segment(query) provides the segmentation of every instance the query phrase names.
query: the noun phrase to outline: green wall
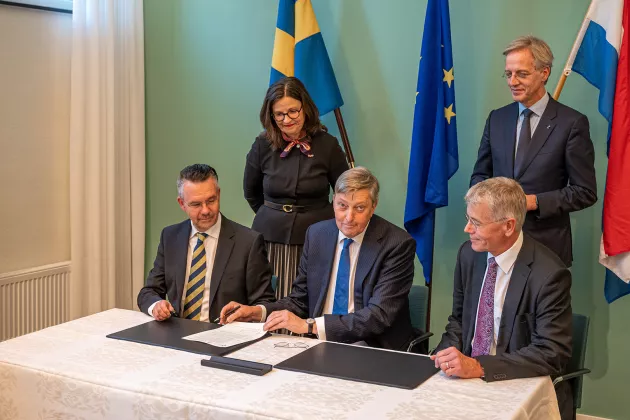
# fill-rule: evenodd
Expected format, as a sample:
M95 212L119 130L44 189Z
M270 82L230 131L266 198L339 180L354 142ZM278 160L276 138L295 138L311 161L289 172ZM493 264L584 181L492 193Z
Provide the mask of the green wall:
M175 177L183 165L204 161L216 167L222 188L222 211L233 219L249 226L253 215L242 196L242 176L245 156L261 128L257 118L268 81L277 5L276 0L146 0L145 5L145 29L147 132L147 214L146 261L148 270L155 254L161 229L184 218L176 203ZM343 113L357 163L371 168L382 183L382 196L377 213L402 226L416 80L426 0L315 0L314 7L345 102ZM437 212L432 330L438 334L443 330L451 305L452 274L458 245L465 240L463 199L488 111L510 102L510 94L501 77L503 66L502 48L516 36L532 33L548 41L557 57L548 88L553 89L590 0L523 1L519 0L450 0L457 110L460 168L450 182L450 206ZM626 357L630 344L626 323L630 316L630 296L608 305L603 298L603 270L597 262L601 200L593 207L572 216L575 253L573 295L574 311L592 316L586 365L594 371L585 379L582 413L617 419L630 418L622 397L630 372ZM605 149L606 123L596 110L597 91L578 75L570 76L561 100L589 116L595 149L599 191L602 198L606 166ZM333 116L326 115L324 121L334 135L339 135Z

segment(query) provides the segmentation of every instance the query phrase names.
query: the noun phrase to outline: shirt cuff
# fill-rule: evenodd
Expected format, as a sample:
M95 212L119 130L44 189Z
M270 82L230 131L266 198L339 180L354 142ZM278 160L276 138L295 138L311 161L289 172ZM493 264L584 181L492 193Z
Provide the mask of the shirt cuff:
M264 322L266 321L267 313L266 309L264 305L256 305L261 308L262 312L260 321L258 322Z
M155 306L159 301L154 302L151 306L150 304L150 307L148 309L148 315L152 317L153 317L152 311Z
M325 323L324 318L323 316L321 317L314 318L317 326L317 333L318 339L323 340L321 341L326 341Z

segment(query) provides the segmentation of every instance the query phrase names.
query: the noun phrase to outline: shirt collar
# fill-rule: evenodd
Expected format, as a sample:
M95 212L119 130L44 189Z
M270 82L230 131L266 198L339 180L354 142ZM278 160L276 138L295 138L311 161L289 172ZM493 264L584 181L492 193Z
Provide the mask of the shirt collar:
M216 223L206 231L204 232L206 233L211 237L218 239L220 232L222 216L220 212L219 214ZM191 234L189 238L190 239L191 239L199 232L192 222L191 220L191 227L192 225Z
M542 98L530 107L529 108L536 116L541 117L543 114L549 102L549 95L546 91ZM523 110L527 108L522 104L518 102L519 110L519 116L521 115Z
M352 238L350 238L360 246L361 245L370 222L369 221L365 229L359 234ZM343 232L339 230L337 243L339 244L340 242L348 237L342 233Z
M494 257L496 262L503 272L507 274L512 268L515 262L522 247L523 241L523 232L521 231L516 241L510 248L499 255L495 256L488 252L487 259Z

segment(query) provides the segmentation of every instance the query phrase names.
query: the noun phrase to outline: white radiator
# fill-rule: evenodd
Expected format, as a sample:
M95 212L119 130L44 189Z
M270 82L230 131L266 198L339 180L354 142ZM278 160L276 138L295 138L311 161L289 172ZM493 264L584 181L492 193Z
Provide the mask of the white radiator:
M70 261L68 261L4 274L0 274L0 341L5 340L65 322L69 320Z

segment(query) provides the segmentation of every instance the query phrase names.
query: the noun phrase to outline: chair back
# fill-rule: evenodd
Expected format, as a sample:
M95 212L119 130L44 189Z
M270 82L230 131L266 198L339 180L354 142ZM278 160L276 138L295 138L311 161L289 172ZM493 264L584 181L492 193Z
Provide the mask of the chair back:
M426 325L428 301L428 288L423 285L412 285L408 298L409 300L409 306L411 322L412 326L417 329L426 332Z
M277 289L277 283L278 277L276 275L272 275L271 280L271 285L274 292L275 293Z
M586 353L589 324L590 320L588 316L573 313L573 335L572 356L566 370L568 373L577 371L584 368L584 365ZM570 380L573 396L575 409L581 407L582 386L583 382L583 375L582 375Z

